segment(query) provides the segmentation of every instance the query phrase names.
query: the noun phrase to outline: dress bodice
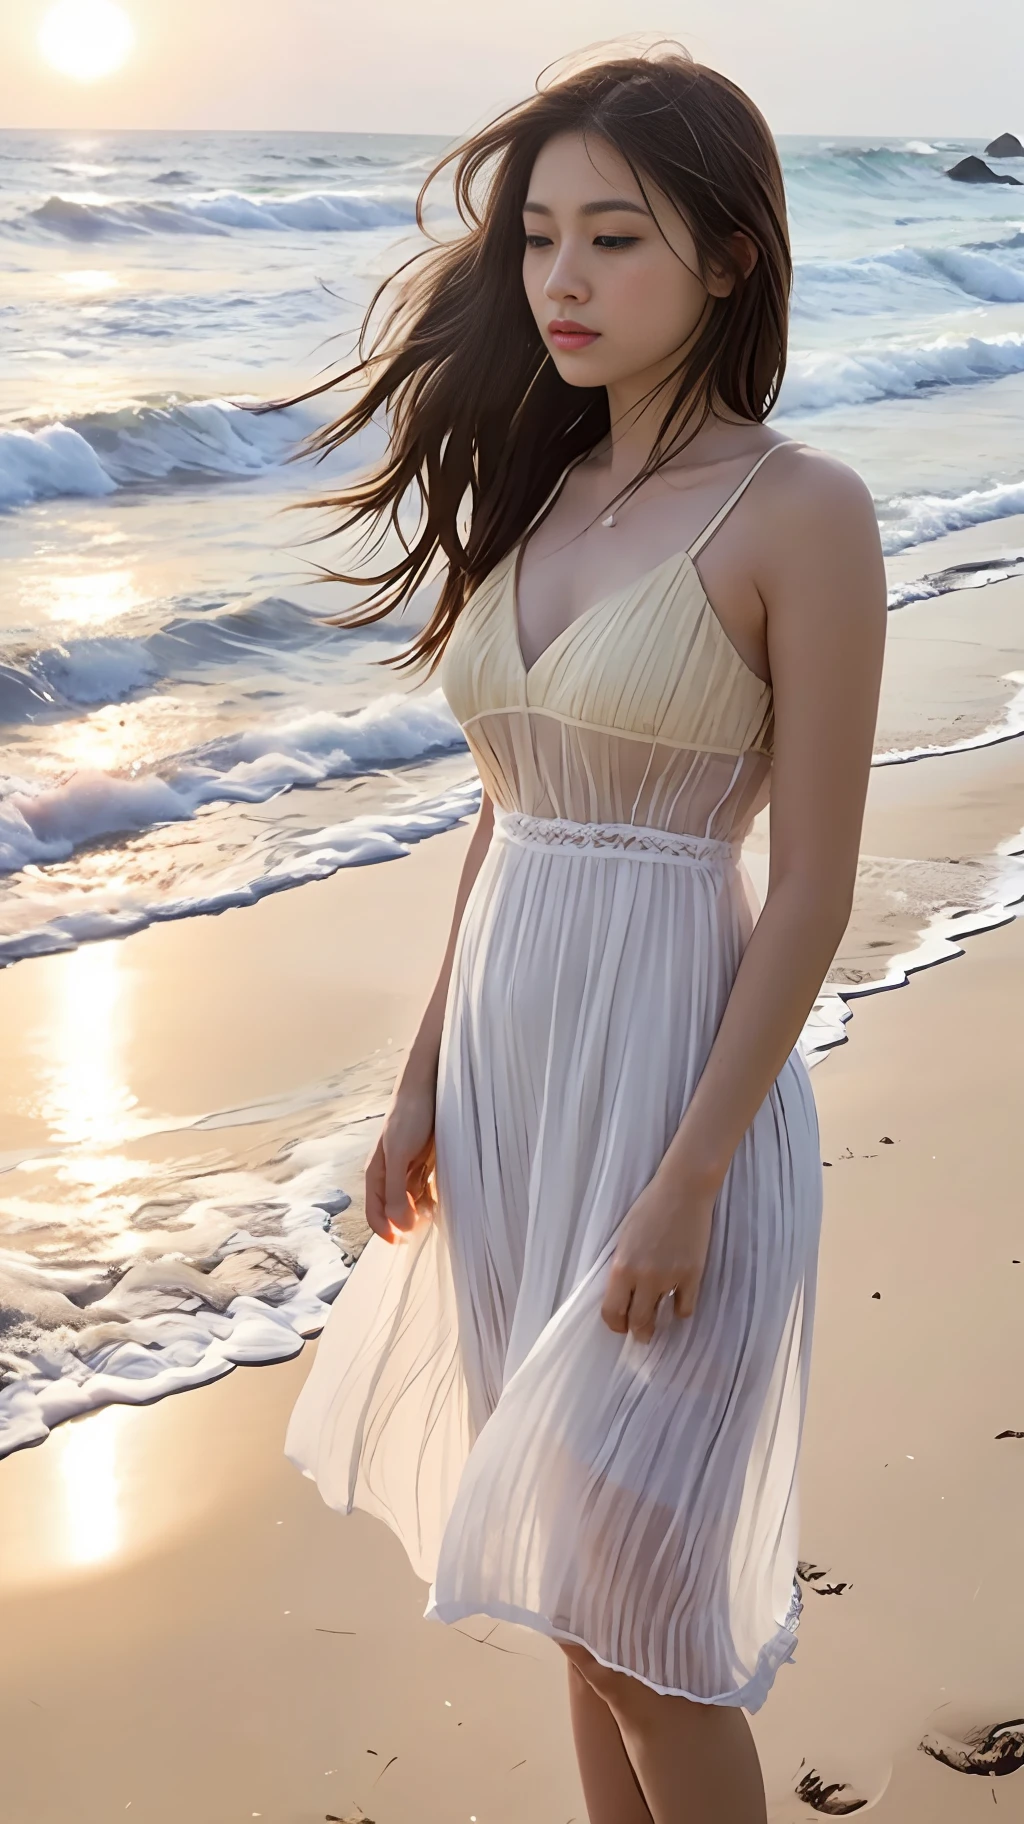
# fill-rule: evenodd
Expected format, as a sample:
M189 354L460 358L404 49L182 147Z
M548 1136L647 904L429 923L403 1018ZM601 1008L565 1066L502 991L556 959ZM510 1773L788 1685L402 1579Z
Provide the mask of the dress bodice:
M760 467L759 461L697 542L586 609L551 640L531 666L524 665L519 639L516 591L519 545L514 547L466 601L445 647L439 671L440 686L465 735L489 797L502 809L587 822L628 823L728 841L741 840L768 797L774 723L772 687L747 667L711 606L694 561Z

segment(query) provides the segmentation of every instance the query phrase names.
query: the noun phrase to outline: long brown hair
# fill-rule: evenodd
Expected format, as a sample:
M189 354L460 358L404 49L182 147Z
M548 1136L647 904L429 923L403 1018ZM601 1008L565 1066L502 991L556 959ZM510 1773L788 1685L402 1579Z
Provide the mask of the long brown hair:
M698 334L664 387L665 409L651 457L630 491L693 438L719 403L749 422L762 422L776 400L785 366L792 270L781 169L771 132L757 108L735 84L675 47L666 54L616 56L553 81L440 159L420 188L415 219L422 233L429 187L452 166L456 207L466 232L444 243L434 240L377 289L364 319L354 366L277 406L299 403L341 385L360 385L356 402L301 443L295 456L326 456L384 415L390 435L383 460L337 492L299 504L341 512L341 521L322 537L362 528L368 553L379 555L391 528L403 554L374 573L356 574L319 567L322 579L373 586L367 602L328 619L347 628L378 621L408 599L442 558L448 562L433 614L406 653L381 661L401 667L428 663L432 673L467 597L530 527L568 466L594 448L610 431L607 391L569 386L551 362L527 302L522 279L522 209L535 160L547 140L564 131L600 136L625 158L641 186L654 183L683 214L695 241L702 275L714 264L735 276L730 295L712 299ZM758 258L746 277L731 237L739 231L755 244ZM404 529L410 495L420 508L413 534Z

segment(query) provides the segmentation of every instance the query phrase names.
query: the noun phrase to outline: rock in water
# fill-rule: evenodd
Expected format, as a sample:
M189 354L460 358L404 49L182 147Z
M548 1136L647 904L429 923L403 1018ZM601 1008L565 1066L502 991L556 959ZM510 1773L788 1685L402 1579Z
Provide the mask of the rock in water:
M964 159L947 171L947 175L956 181L975 184L990 184L1019 186L1021 181L1007 174L996 174L981 158L972 155Z
M1001 135L986 147L986 156L1004 159L1024 158L1024 145L1018 137L1010 133L1006 133Z

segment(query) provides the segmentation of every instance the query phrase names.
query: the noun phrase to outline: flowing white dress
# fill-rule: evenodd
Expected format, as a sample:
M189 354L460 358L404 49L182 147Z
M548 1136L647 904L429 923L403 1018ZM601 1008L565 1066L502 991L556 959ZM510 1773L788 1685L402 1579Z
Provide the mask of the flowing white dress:
M745 481L695 544L599 602L563 630L528 669L519 648L513 550L465 605L446 647L439 677L495 805L495 831L461 919L444 1017L435 1111L437 1217L394 1246L372 1235L332 1309L288 1426L284 1451L336 1509L374 1513L395 1531L429 1590L425 1615L447 1622L482 1613L584 1645L600 1660L666 1693L757 1711L794 1646L799 1616L797 1467L809 1369L822 1189L817 1116L806 1063L795 1046L734 1155L715 1204L709 1253L693 1316L680 1320L663 1299L650 1344L611 1332L599 1312L620 1223L662 1159L702 1072L757 910L739 844L768 797L773 731L772 690L745 665L711 608L694 561L742 493Z

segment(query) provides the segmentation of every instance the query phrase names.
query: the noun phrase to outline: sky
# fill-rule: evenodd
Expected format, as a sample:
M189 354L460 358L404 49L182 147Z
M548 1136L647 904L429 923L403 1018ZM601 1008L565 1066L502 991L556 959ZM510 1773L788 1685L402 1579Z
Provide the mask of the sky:
M136 27L136 49L120 71L87 85L47 68L37 46L38 30L52 0L0 0L0 127L302 129L460 134L527 93L544 66L593 42L638 33L678 38L702 61L723 70L753 95L777 133L990 137L1007 129L1024 136L1024 0L753 0L468 0L120 0Z

